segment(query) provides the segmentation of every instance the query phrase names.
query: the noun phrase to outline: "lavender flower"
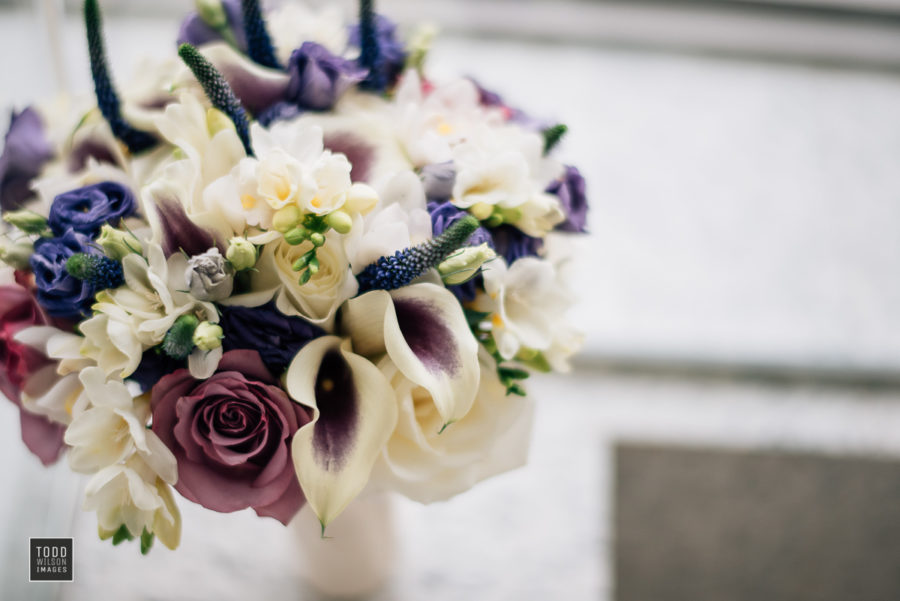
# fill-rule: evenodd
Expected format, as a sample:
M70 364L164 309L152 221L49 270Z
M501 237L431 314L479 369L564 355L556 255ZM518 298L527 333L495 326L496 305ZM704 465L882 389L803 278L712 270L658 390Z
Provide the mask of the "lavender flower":
M406 59L406 53L403 43L396 38L396 24L388 18L381 15L374 15L375 42L377 47L377 54L366 81L370 89L381 91L391 86L399 76L403 69ZM349 43L357 47L361 47L363 42L359 25L350 26ZM360 63L362 67L367 67L364 63Z
M292 52L287 68L290 78L286 97L300 108L323 111L332 108L340 96L354 84L363 80L367 72L353 61L334 55L322 45L312 42L304 42L301 47Z
M562 231L581 233L586 233L586 220L588 207L585 189L585 180L576 167L567 166L564 175L558 180L554 182L547 188L546 192L557 196L566 218L561 224L557 225L555 229Z
M221 6L224 13L225 23L214 23L220 27L215 27L196 11L190 12L181 24L177 39L177 44L189 43L194 46L200 46L208 43L225 40L229 36L233 36L233 40L237 48L243 52L247 51L247 41L244 32L240 0L221 0Z
M32 180L39 175L44 164L54 156L49 142L45 136L43 122L36 111L29 107L18 113L12 112L9 129L6 134L4 150L0 158L0 207L4 211L20 209L32 195L30 187Z

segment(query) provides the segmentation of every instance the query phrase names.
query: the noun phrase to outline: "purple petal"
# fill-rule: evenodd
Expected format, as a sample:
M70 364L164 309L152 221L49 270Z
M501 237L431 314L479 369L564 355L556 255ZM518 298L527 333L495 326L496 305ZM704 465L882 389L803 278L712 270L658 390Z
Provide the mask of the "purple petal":
M340 471L346 462L353 444L358 424L358 398L350 368L343 356L336 349L325 354L320 365L315 387L315 396L320 415L313 434L314 458L323 470L336 472Z
M448 326L440 319L439 313L431 303L407 298L394 299L394 304L400 329L406 343L427 369L433 373L444 373L454 376L460 371L461 364L457 349L454 343L456 336Z
M53 157L53 151L45 136L43 123L38 113L30 107L19 113L12 112L10 125L5 138L5 146L0 159L0 208L5 211L18 209L32 196L31 185L32 180L39 175L43 165Z
M375 148L351 132L341 132L324 135L324 147L332 152L345 154L352 165L351 172L351 182L368 182L375 159Z
M201 254L213 247L217 247L224 255L225 249L222 243L210 232L196 225L186 214L180 202L173 198L157 198L157 212L163 232L162 248L167 257L181 250L192 256Z

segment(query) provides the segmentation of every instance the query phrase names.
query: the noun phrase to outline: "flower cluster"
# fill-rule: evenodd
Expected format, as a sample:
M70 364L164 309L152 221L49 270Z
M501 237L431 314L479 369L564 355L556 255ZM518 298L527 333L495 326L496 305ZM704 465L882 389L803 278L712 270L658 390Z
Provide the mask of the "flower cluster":
M563 261L552 253L568 235L585 231L587 205L583 177L551 156L566 127L540 124L469 79L434 82L423 71L429 35L419 32L404 42L396 26L363 2L357 23L289 3L266 15L255 0L201 0L180 29L177 59L146 65L137 80L118 91L106 60L99 1L85 0L85 13L96 101L77 99L14 113L0 162L0 199L6 224L0 251L0 390L21 408L23 440L46 465L65 451L72 470L90 475L84 507L96 511L102 538L140 539L142 552L156 539L172 549L180 542L181 520L173 492L220 513L249 508L286 524L306 502L325 528L364 488L394 490L424 503L447 498L485 478L524 462L532 413L522 382L533 371L564 370L582 338L564 319L573 297L562 278Z

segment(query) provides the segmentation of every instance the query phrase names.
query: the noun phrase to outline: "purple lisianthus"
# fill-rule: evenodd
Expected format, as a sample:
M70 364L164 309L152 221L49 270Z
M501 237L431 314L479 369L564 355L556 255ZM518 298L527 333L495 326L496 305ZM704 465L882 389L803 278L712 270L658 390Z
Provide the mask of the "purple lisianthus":
M12 112L10 125L5 137L5 144L3 152L0 156L0 207L4 211L20 209L33 194L30 187L33 179L39 175L44 164L54 156L49 142L45 136L43 123L38 113L30 107L18 113Z
M452 225L469 214L469 213L455 206L450 201L445 202L428 202L427 207L431 217L432 223L433 236L437 236L441 234ZM491 234L484 227L480 227L475 230L466 243L467 246L476 246L486 242L492 249L494 246Z
M178 480L175 487L186 498L214 511L231 512L251 507L259 516L269 516L287 524L305 501L297 479L291 455L291 444L294 433L311 420L310 411L288 397L254 351L239 350L224 353L216 372L206 380L196 380L186 368L163 377L152 389L152 429L176 457L178 468Z
M208 43L225 40L222 33L204 20L198 12L194 11L187 15L181 24L177 39L177 44L188 43L195 46L199 46ZM221 2L226 22L223 26L233 35L237 46L242 51L247 51L247 43L243 25L241 0L222 0Z
M134 214L137 208L135 197L129 189L117 182L105 181L66 192L57 196L52 203L48 218L48 223L55 236L61 236L70 229L93 238L97 236L102 226L107 223L116 226L120 220Z
M225 352L238 349L248 349L257 351L266 367L274 374L282 374L299 350L313 339L325 335L324 330L299 317L285 315L276 308L273 301L258 307L222 306L219 324L224 333L223 346Z
M497 253L505 259L508 265L523 257L530 256L538 256L543 246L543 239L529 236L516 227L504 224L489 230L494 241L494 247Z
M407 55L403 43L397 39L395 23L383 15L375 15L375 33L378 50L378 59L373 73L367 78L377 89L382 90L392 85L403 71ZM360 28L358 24L350 26L349 37L349 43L357 47L361 45Z
M302 109L294 103L285 101L279 101L266 109L257 115L257 121L263 126L268 128L271 124L281 121L291 120L297 117L303 113Z
M42 238L36 241L30 263L34 276L37 300L50 316L62 318L80 320L89 313L89 308L93 302L95 290L87 280L80 280L69 274L66 269L66 262L74 253L85 253L97 255L103 254L93 246L90 237L69 229L63 236L51 238Z
M430 201L427 206L432 220L433 235L438 236L454 223L468 215L466 211L461 210L450 202L438 202ZM461 284L446 286L461 302L467 302L474 299L478 289L481 285L481 276L480 275ZM473 232L465 246L475 246L486 243L493 248L494 244L490 233L483 227L479 227Z
M304 42L301 47L293 51L287 66L290 77L286 98L301 108L322 111L331 109L342 94L354 84L364 80L367 70L358 66L355 62L333 54L325 47L314 42Z
M558 180L554 182L547 188L546 192L557 196L566 218L563 222L557 225L555 229L562 231L582 233L586 233L586 220L588 207L585 189L585 181L576 167L567 166L564 175Z

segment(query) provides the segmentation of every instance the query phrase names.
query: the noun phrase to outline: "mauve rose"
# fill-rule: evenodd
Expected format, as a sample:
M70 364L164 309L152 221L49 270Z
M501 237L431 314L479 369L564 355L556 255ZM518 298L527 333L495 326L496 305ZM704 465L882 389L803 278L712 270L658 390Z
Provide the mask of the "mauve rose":
M48 223L55 236L61 236L70 229L94 238L98 235L102 226L107 223L117 227L120 220L135 213L137 208L135 197L129 189L117 182L106 181L72 190L56 196L51 206L48 217Z
M324 111L332 108L342 94L354 84L363 80L368 72L353 61L335 55L322 45L312 42L304 42L301 47L293 51L287 66L287 70L290 76L286 97L300 108Z
M153 430L177 458L179 476L175 488L185 497L210 509L221 512L231 512L251 507L259 516L271 516L286 525L305 501L296 476L291 456L291 440L294 433L311 419L308 410L290 399L265 367L256 351L236 350L225 353L219 363L216 373L206 380L195 380L187 369L181 369L161 379L152 390Z
M15 334L26 327L49 324L48 319L35 301L31 293L23 287L15 285L0 286L0 391L20 409L21 434L24 444L47 466L57 460L63 448L63 434L66 427L54 423L42 416L30 413L23 409L21 403L21 389L26 379L37 370L51 362L39 352L14 340Z
M566 218L563 222L556 226L556 230L579 233L585 233L588 207L585 188L585 180L576 167L567 165L564 175L548 187L546 192L557 195Z

